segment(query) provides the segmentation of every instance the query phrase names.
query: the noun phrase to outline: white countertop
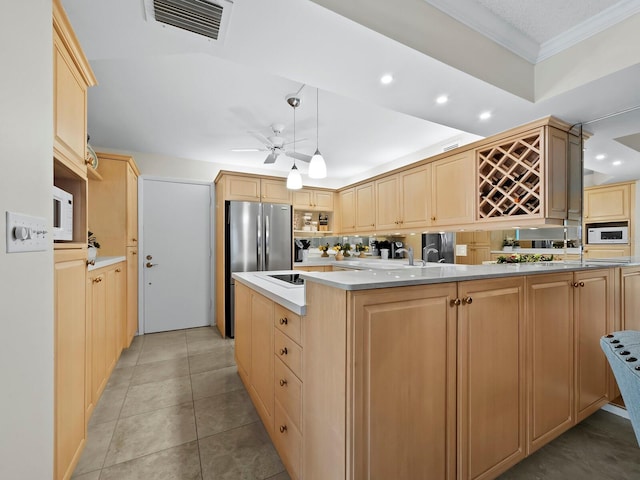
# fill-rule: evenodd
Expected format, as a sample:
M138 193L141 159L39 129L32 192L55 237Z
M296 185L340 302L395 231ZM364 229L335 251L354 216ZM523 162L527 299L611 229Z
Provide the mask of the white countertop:
M95 260L95 265L88 265L88 271L91 271L118 263L126 261L126 256L105 256L101 257L97 257Z
M509 251L501 250L495 250L490 252L493 254L498 254L507 256L515 254L531 254L554 255L581 255L581 248L567 248L565 253L565 250L561 248L517 248Z
M305 281L313 281L344 290L361 290L462 281L484 279L495 277L501 277L583 270L595 268L605 268L609 266L621 266L622 259L608 259L603 261L575 262L546 262L480 265L429 264L425 267L417 266L386 270L363 270L328 272L300 272ZM624 264L629 265L638 264L639 259L630 259L626 257Z
M269 275L282 274L298 274L302 271L286 270L279 271L257 272L243 272L233 273L232 276L236 282L242 283L295 313L301 315L305 315L306 311L305 292L304 285L292 285L280 280L269 277Z

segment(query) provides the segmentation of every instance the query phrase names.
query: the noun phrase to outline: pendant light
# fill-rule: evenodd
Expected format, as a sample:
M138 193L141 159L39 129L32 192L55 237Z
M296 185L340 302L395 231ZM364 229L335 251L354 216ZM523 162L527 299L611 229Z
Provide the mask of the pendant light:
M291 170L288 175L286 185L287 189L297 190L302 188L302 178L300 173L295 163L295 157L294 162ZM295 111L299 103L289 103L293 108L294 115L293 116L294 120L293 125L293 150L295 155L296 136L296 132Z
M316 150L310 162L309 166L309 170L308 174L310 178L319 179L326 178L327 172L326 164L324 159L319 151L319 144L318 140L319 136L319 132L318 95L319 97L318 89L316 89L316 134L317 132Z

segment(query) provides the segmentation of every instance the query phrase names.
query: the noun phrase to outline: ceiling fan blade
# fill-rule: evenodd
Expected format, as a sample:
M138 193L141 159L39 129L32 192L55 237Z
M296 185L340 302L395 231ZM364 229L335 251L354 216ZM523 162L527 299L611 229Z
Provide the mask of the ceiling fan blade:
M278 155L274 153L270 153L266 158L264 162L264 164L271 164L275 163L276 159L277 159Z
M307 138L299 138L301 139L296 139L296 141L290 141L283 144L283 146L291 145L295 143L297 144L297 143L308 140Z
M267 137L262 134L258 132L249 131L248 133L255 137L257 139L266 146L270 148L272 147L272 144Z
M301 161L309 163L312 157L312 156L296 152L292 152L288 151L284 153L290 157L294 158Z

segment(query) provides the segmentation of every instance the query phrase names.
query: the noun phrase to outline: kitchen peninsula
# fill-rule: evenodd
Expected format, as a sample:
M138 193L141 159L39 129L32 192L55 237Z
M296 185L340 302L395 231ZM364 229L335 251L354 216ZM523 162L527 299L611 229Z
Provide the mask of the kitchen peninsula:
M236 355L239 373L292 478L317 479L349 479L376 478L493 479L613 399L616 387L599 344L600 336L623 327L619 310L625 311L625 279L638 277L638 263L623 265L578 262L472 266L455 265L331 272L296 272L306 281L304 286L278 287L275 280L256 279L251 272L235 276L241 292L236 298ZM304 304L297 310L282 306L304 290Z

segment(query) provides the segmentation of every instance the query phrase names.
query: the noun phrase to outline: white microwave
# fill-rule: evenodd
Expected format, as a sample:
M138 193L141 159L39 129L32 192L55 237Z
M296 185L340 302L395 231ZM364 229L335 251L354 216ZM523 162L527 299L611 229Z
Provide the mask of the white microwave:
M625 221L623 225L608 225L596 226L592 225L587 227L587 244L628 244L628 225Z
M55 186L53 188L53 240L64 240L69 241L73 240L73 195Z

